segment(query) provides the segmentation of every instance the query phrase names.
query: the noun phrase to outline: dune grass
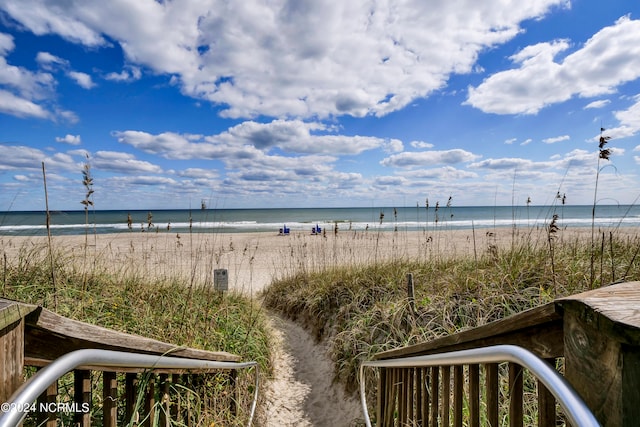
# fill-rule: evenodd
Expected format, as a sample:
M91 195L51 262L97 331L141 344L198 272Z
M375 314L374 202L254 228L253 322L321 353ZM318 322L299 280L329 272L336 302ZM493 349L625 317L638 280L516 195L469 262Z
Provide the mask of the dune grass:
M226 351L240 356L242 360L255 360L260 364L261 384L266 381L271 372L270 335L267 329L264 313L253 299L234 292L222 294L203 283L191 283L178 275L174 278L152 279L128 269L116 271L96 260L90 263L80 262L71 254L52 247L55 275L51 273L48 248L41 245L26 245L10 256L3 250L2 259L1 293L3 297L52 308L55 302L57 313L70 318L128 333L137 334L177 345L213 351ZM229 425L229 414L222 412L197 414L201 422L208 421ZM252 373L245 380L241 371L238 384L240 395L251 396ZM208 407L225 406L216 404L215 387L208 387L215 393L207 397L212 402ZM52 276L56 281L56 287L52 282ZM185 391L188 397L194 394ZM246 420L235 420L240 424Z
M490 322L551 301L557 297L573 294L591 288L590 266L593 258L597 260L595 281L597 286L640 278L640 264L637 258L640 241L634 230L601 232L602 240L594 255L589 234L572 234L562 230L521 230L515 238L483 247L474 255L440 257L436 256L408 257L403 255L367 265L329 268L321 271L308 271L277 280L263 294L266 306L305 325L319 339L329 339L332 357L335 363L335 378L351 391L357 387L357 371L360 361L369 359L377 352L425 341ZM412 273L415 289L416 313L412 315L406 289L407 273Z

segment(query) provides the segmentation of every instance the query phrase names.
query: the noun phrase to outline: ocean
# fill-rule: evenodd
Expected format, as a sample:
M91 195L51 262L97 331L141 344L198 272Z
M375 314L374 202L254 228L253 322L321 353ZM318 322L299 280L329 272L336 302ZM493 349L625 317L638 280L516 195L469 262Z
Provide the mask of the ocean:
M68 235L89 233L157 232L174 232L178 233L197 232L210 233L277 232L285 226L293 231L308 231L317 226L332 233L337 225L339 232L351 230L409 231L420 230L521 227L547 227L554 215L558 216L557 223L559 227L590 227L592 220L592 206L559 206L437 207L427 207L313 208L222 209L188 210L97 210L88 212L88 226L85 211L51 211L51 230L53 235ZM0 235L46 235L46 214L41 211L0 212ZM596 207L595 224L600 228L640 226L640 205L609 205Z

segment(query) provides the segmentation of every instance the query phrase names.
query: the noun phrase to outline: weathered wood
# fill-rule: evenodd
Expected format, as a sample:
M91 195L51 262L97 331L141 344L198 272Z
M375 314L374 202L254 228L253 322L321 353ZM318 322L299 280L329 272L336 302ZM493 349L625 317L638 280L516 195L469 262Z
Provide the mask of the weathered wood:
M438 427L439 401L439 377L440 367L430 367L430 412L431 426Z
M627 426L636 425L640 416L640 325L640 282L629 282L594 290L559 300L559 304L564 308L565 348L565 376L592 411L603 426Z
M537 383L538 416L538 427L544 427L554 425L556 424L556 404L555 399L542 382L538 380ZM546 360L555 368L555 359Z
M374 356L375 360L441 353L500 344L512 344L526 348L543 358L563 356L562 311L553 303L549 303L476 328L471 329L423 343L379 353Z
M376 417L377 423L384 419L383 418L384 409L387 405L385 397L386 397L386 382L387 368L381 367L379 371L377 382L377 389L376 394L377 400L376 413Z
M206 360L231 361L240 361L240 357L226 352L214 352L180 347L156 340L135 335L115 331L98 326L66 318L41 307L26 316L25 334L26 352L27 357L53 360L71 351L80 349L91 348L133 352L191 358ZM55 340L55 345L50 344Z
M74 370L74 400L77 410L74 414L75 426L91 426L91 410L90 410L92 402L91 383L91 372L84 370ZM84 412L85 405L88 410Z
M155 375L151 375L148 377L148 381L146 385L144 407L144 421L143 425L147 427L151 427L154 425L155 415Z
M509 393L510 397L509 414L510 427L523 427L523 369L520 365L513 363L508 363L509 381Z
M416 368L415 372L416 392L416 406L415 421L417 425L423 426L425 418L424 415L425 413L423 392L425 383L425 379L423 376L424 368Z
M8 401L14 391L18 389L22 383L23 379L24 355L23 351L24 329L24 321L20 319L11 323L0 329L0 402L4 402Z
M159 379L161 391L161 404L159 416L159 427L169 427L171 423L170 410L170 383L168 374L160 374Z
M454 372L453 379L454 412L454 427L462 427L463 423L462 415L463 411L464 382L464 367L461 365L456 365L453 369Z
M0 330L4 329L9 326L24 318L32 312L38 309L38 306L24 303L3 298L0 298Z
M489 427L498 427L499 423L499 385L498 364L492 363L485 365L486 400L487 410L487 422Z
M469 365L469 427L480 427L480 368L478 364Z
M442 397L441 418L443 426L450 426L451 388L451 366L442 366Z
M117 376L116 372L106 371L103 374L103 427L115 427L117 424L117 405L118 401L117 384Z
M403 426L407 424L407 398L408 368L399 368L398 395L398 417L399 425Z
M42 404L46 405L55 404L57 400L58 388L57 380L54 383L50 385L44 393L40 396L39 396L37 401L38 405L38 409L36 412L36 420L38 426L53 427L57 427L57 415L56 411L41 411L40 409Z
M391 372L389 384L389 396L388 401L391 405L388 405L386 410L384 422L384 426L390 426L394 424L394 419L396 406L397 396L397 384L398 370L399 369L395 368L390 369Z
M138 381L137 374L125 374L125 421L128 425L132 420L137 424L136 404Z

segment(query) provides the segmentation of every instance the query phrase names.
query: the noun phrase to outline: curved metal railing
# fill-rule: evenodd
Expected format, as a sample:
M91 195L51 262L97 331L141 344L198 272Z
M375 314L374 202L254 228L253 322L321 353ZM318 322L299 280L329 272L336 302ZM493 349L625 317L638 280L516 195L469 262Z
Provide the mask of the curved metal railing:
M526 368L541 381L555 398L572 425L581 426L599 426L600 424L580 397L563 377L544 361L526 349L512 345L499 345L488 347L431 355L362 362L360 369L360 386L361 402L366 424L371 427L366 398L366 390L364 378L364 367L406 368L413 367L429 367L438 366L495 363L510 362L518 364Z
M248 425L252 424L257 402L259 384L258 367L257 362L232 362L212 361L161 356L96 349L84 349L71 352L57 359L36 373L15 392L5 406L11 409L6 412L0 414L0 427L17 426L24 418L28 412L18 408L27 408L32 403L52 384L63 375L78 367L89 365L109 367L157 369L198 369L202 370L215 369L234 369L255 368L255 390L248 421Z

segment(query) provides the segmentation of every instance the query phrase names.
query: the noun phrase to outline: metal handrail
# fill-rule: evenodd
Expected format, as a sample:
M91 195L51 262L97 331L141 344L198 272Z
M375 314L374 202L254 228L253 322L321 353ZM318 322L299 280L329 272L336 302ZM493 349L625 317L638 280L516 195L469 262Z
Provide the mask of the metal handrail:
M514 345L498 345L495 346L430 355L362 362L360 369L360 386L361 402L367 427L371 427L366 398L366 390L364 378L364 367L404 368L413 367L424 367L511 362L516 363L528 369L541 381L557 400L572 425L583 426L601 426L584 402L562 375L556 371L544 361L528 350Z
M5 405L10 410L0 415L0 427L17 426L29 412L19 408L28 408L46 389L63 375L80 366L93 365L109 367L157 369L233 369L255 368L255 390L248 422L248 426L252 424L257 402L259 384L258 363L253 361L249 362L228 362L181 358L124 352L95 349L84 349L71 352L55 360L35 374L16 391Z

